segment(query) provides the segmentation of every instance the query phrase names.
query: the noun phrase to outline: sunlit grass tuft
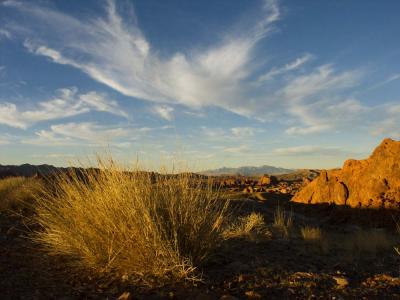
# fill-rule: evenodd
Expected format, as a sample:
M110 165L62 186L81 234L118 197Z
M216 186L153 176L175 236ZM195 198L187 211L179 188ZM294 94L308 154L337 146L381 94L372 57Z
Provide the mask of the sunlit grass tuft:
M124 172L113 163L104 163L99 161L99 171L95 169L59 175L52 190L43 192L42 196L37 199L37 220L43 229L36 234L36 239L52 254L72 257L71 263L80 268L93 270L97 272L109 272L118 276L127 276L134 281L139 279L142 283L157 284L189 279L194 280L198 279L196 269L206 261L221 241L223 224L226 216L227 202L220 199L218 191L214 190L211 183L187 173L171 176L138 171Z
M41 188L42 183L39 179L35 178L16 177L13 177L0 180L0 212L9 211L17 211L30 205L35 195Z
M239 218L239 220L228 228L228 229L224 231L223 235L225 239L234 238L245 237L249 237L253 234L259 234L265 231L266 227L263 216L259 213L252 212L252 213L246 216Z

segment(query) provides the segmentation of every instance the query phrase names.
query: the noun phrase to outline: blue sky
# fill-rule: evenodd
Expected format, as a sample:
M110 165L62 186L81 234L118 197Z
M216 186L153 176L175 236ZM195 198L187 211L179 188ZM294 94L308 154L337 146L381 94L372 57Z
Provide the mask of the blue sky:
M171 161L186 161L191 169L198 170L226 166L261 165L265 164L294 168L329 168L341 166L346 158L364 158L385 137L400 138L400 37L400 1L290 1L286 0L229 1L134 0L130 1L23 1L8 0L0 2L0 164L41 163L65 165L92 157L95 152L111 151L116 158L124 162L139 160L150 169Z

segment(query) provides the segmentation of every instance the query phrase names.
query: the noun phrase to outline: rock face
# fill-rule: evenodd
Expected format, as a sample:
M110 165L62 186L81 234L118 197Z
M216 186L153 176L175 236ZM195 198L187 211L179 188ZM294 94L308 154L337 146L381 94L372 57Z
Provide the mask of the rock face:
M339 205L348 205L352 207L387 208L400 208L400 141L395 141L391 139L384 139L381 144L377 147L369 158L364 160L347 160L344 164L342 169L337 169L325 171L321 171L320 176L308 184L296 194L291 201L297 202L314 204L321 203L333 203Z
M262 176L259 181L260 185L273 185L278 183L278 181L276 177L275 176L271 176L267 174L266 174Z

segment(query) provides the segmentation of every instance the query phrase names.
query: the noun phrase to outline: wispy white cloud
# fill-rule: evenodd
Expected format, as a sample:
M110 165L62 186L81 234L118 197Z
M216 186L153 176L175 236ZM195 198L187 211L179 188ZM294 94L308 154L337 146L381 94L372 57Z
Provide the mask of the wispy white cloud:
M69 137L60 136L55 133L51 131L45 130L42 130L35 132L35 137L29 138L25 138L21 139L20 143L25 144L39 146L73 146L77 145L77 141L73 138Z
M362 75L361 71L346 71L341 73L335 72L334 66L328 64L317 67L310 73L299 76L290 81L284 88L282 92L284 96L294 102L303 100L315 96L320 96L321 93L328 94L333 92L331 91L337 91L352 87L356 84Z
M400 139L400 122L398 121L398 117L394 118L389 118L384 120L377 123L372 130L372 134L376 136L380 136L389 137L397 139Z
M166 105L156 105L152 107L152 112L162 118L168 121L172 121L174 118L173 111L174 113L174 108Z
M204 136L214 139L215 138L220 139L226 136L226 131L222 128L214 128L203 126L200 128Z
M244 137L249 137L253 136L258 132L261 130L256 128L250 127L233 127L235 128L231 128L231 133L232 131L233 136L241 138Z
M42 121L58 119L74 116L92 111L97 111L106 112L124 117L128 117L126 113L120 109L116 101L108 100L105 95L99 94L95 92L91 92L83 94L79 94L76 88L65 88L57 91L57 96L49 100L38 103L36 107L30 109L22 110L18 109L15 104L6 102L0 104L0 124L4 124L13 127L25 129L35 123Z
M240 138L252 137L258 133L264 132L264 129L252 127L234 127L227 130L223 128L217 127L213 127L201 126L200 128L204 136L214 139L227 140L236 140Z
M65 137L84 140L89 141L95 141L102 142L110 140L114 138L125 137L129 135L130 131L124 128L109 128L90 122L76 123L72 122L72 123L53 125L50 127L52 133Z
M110 142L121 137L126 137L132 132L125 128L111 128L90 122L85 122L79 123L71 122L71 123L51 125L49 130L42 130L35 133L36 137L23 140L22 143L36 145L41 145L45 146L52 145L70 145L68 146L79 145L82 141L89 142L84 145L88 146L92 145L92 146L101 144L105 145Z
M339 73L335 71L332 65L324 65L316 68L310 73L299 76L288 82L285 86L279 93L286 103L286 110L293 119L293 116L299 125L293 126L285 131L290 134L307 134L323 132L338 127L348 125L347 121L354 121L355 114L363 112L366 108L357 99L347 99L340 95L356 85L363 74L361 71L347 71Z
M101 112L105 112L123 117L127 118L128 114L120 108L118 102L114 100L109 100L104 94L100 94L96 92L93 91L88 93L80 95L79 98L81 102L85 105L87 105L93 109L94 110Z
M328 130L331 129L331 126L322 124L320 125L316 125L305 127L295 127L297 126L287 128L285 131L287 134L292 135L304 135L316 133L320 133Z
M249 147L246 145L241 145L239 146L231 147L227 147L223 149L223 152L228 153L236 154L238 153L242 153L248 151L249 151Z
M3 38L7 38L7 39L11 38L11 34L8 30L1 28L0 29L0 41Z
M274 150L274 154L278 155L289 156L293 155L304 156L313 155L330 156L334 156L343 155L349 152L347 152L339 148L335 147L328 147L312 146L307 145L303 146L290 147L282 148L278 148Z
M258 77L256 83L259 84L272 79L276 76L281 75L299 68L307 62L313 57L312 55L307 53L308 54L306 54L287 64L282 67L278 68L274 68L266 73Z
M198 110L187 110L183 111L184 114L198 118L205 118L206 116L205 112Z
M370 90L379 88L394 81L400 80L400 74L393 74L386 79L373 85L369 88Z
M126 127L106 125L101 125L94 122L68 122L70 123L57 124L51 125L48 130L41 130L36 132L34 137L25 138L21 140L21 143L26 144L46 146L80 146L85 145L85 147L102 146L109 146L124 148L130 147L133 142L147 135L151 132L163 130L169 130L172 126L153 127L155 128L143 127Z
M320 133L335 129L346 128L351 124L357 124L357 126L365 122L364 118L365 118L377 108L373 107L369 107L364 105L359 101L355 99L346 99L328 98L313 102L296 104L291 109L291 113L295 115L303 126L293 126L285 130L286 133L292 135L304 135Z
M72 154L60 153L50 153L48 154L35 154L31 155L31 157L36 158L43 158L60 159L64 159L69 158L69 159L73 158L77 158L77 156Z
M397 139L400 139L400 104L393 104L391 105L387 105L385 108L386 113L386 117L382 120L377 121L372 127L371 131L374 136L379 136L389 137Z

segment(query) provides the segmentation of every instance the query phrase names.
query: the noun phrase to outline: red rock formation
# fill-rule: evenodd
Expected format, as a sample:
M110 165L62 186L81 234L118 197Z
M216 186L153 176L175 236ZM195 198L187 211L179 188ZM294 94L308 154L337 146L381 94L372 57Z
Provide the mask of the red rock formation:
M400 208L400 141L395 141L391 139L384 139L381 144L377 147L369 158L364 160L347 160L344 164L342 169L322 171L319 177L305 186L305 187L295 194L292 201L297 202L314 204L319 203L334 203L340 205L348 205L352 207L364 207L377 208L381 207L390 208Z
M261 185L272 185L277 184L278 180L277 179L275 176L271 176L267 174L265 174L260 178L259 183Z

